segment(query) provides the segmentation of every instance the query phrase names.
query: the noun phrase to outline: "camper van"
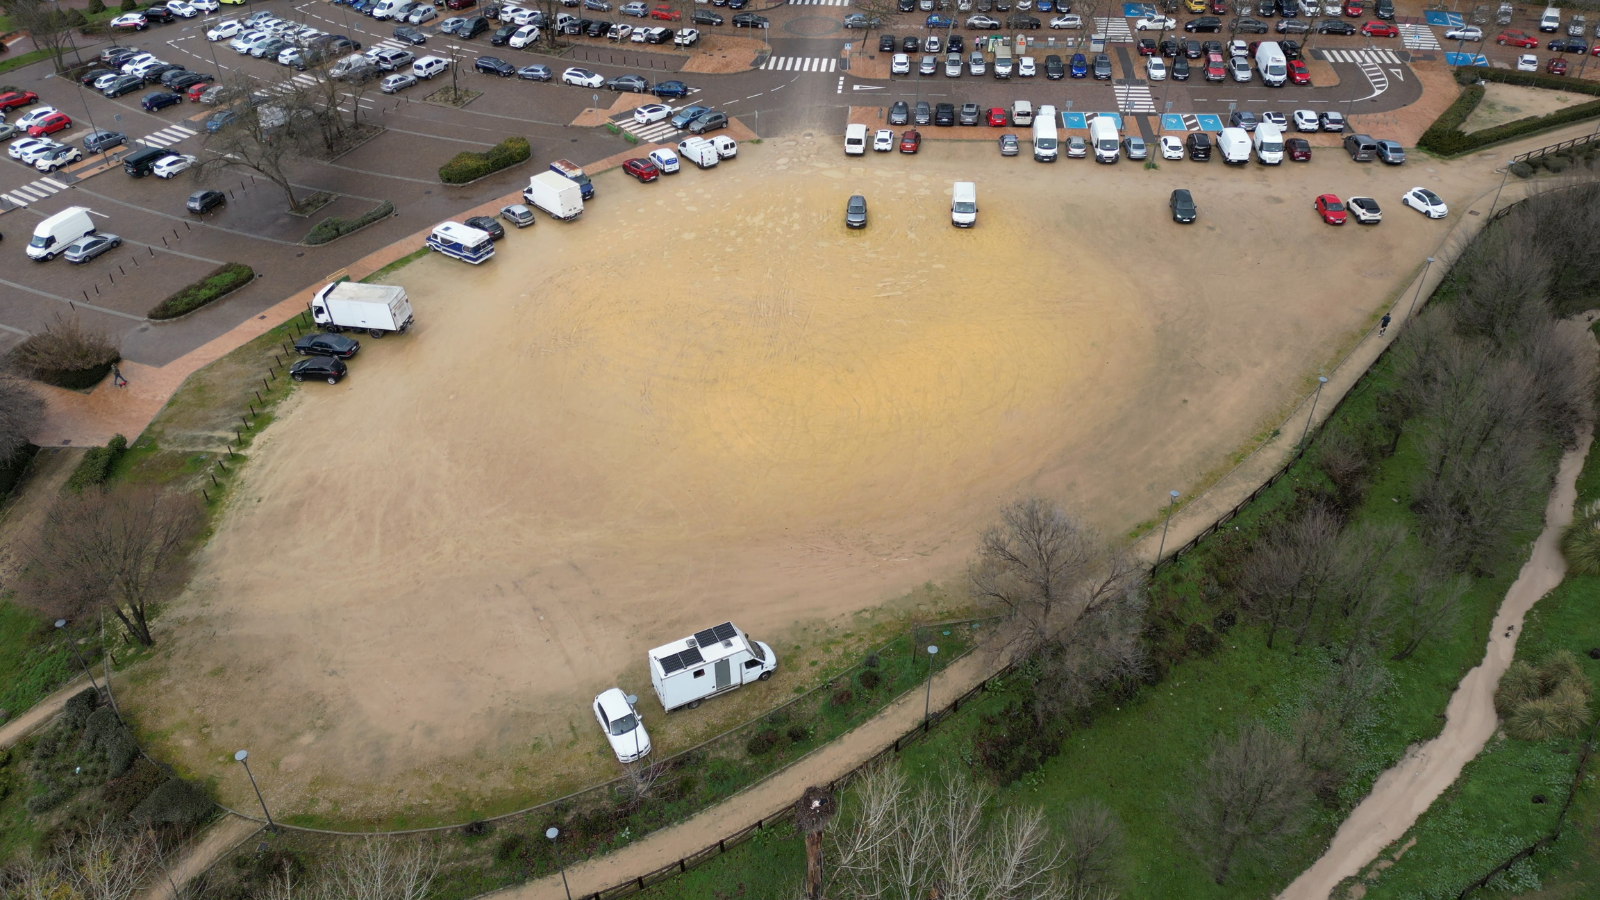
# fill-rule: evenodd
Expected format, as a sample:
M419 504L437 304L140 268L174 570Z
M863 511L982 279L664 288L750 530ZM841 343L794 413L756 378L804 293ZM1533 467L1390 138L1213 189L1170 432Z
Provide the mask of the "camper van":
M776 656L771 647L748 636L729 621L690 636L650 650L648 656L651 680L664 709L670 711L684 707L695 709L707 698L733 690L749 682L769 680L777 665Z
M1090 143L1093 148L1096 161L1104 163L1117 163L1120 154L1118 129L1113 119L1102 115L1090 123Z
M1054 162L1058 157L1059 147L1055 108L1050 105L1042 105L1033 123L1032 131L1033 156L1036 161L1045 162Z
M977 209L975 184L971 182L955 182L953 186L952 199L952 223L958 227L971 227L975 224Z
M435 227L424 242L427 247L443 254L475 265L480 264L493 256L495 252L491 236L488 232L448 220Z
M865 124L848 124L846 130L844 146L846 155L862 155L866 152L867 138L867 129Z
M36 261L47 261L59 254L72 242L92 233L96 230L86 207L70 207L41 221L34 230L32 238L26 249L27 256Z

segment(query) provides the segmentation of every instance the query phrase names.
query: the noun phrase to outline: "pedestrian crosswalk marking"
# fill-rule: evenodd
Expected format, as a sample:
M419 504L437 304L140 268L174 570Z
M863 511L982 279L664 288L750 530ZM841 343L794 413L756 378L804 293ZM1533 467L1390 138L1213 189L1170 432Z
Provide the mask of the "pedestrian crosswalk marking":
M668 121L663 121L643 126L632 123L623 124L623 130L632 135L640 141L650 143L663 143L680 131Z
M837 6L846 6L850 5L850 0L788 0L788 5L814 5Z
M34 202L45 199L67 188L69 186L50 177L44 177L25 185L0 194L0 197L17 207L25 207Z
M164 148L197 134L195 130L183 125L173 125L139 139L138 142L151 147Z
M1117 17L1096 17L1093 19L1095 26L1095 33L1105 34L1107 43L1132 43L1134 38L1125 18Z
M1113 89L1119 110L1126 113L1155 113L1157 109L1148 85L1132 85L1114 84Z
M773 56L760 68L764 70L831 73L836 71L838 61L837 57L803 57Z
M1401 65L1402 61L1390 50L1342 50L1326 49L1317 51L1329 62L1371 64Z
M1431 28L1424 25L1410 24L1397 25L1404 48L1410 50L1441 50L1442 47Z

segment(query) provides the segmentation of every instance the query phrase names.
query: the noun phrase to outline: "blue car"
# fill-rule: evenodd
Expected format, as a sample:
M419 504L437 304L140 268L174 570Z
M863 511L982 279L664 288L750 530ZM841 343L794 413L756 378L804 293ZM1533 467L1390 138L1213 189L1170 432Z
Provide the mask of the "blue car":
M1083 78L1087 77L1088 71L1088 63L1086 57L1083 53L1075 53L1071 59L1070 64L1070 73L1072 78Z
M1035 4L1035 8L1038 12L1045 13L1053 12L1053 5L1052 0L1038 0Z
M933 14L926 17L926 27L931 29L935 28L944 29L949 29L955 26L952 18L936 14Z
M708 107L693 105L685 108L671 118L670 123L673 128L681 130L702 114L711 111Z
M689 95L689 88L683 81L663 81L655 85L653 92L657 97L666 98L670 97L675 98L685 97Z
M237 114L231 110L222 110L211 115L205 122L205 130L209 133L216 133L238 118Z
M182 102L182 95L170 92L153 92L145 96L140 103L144 111L153 112Z

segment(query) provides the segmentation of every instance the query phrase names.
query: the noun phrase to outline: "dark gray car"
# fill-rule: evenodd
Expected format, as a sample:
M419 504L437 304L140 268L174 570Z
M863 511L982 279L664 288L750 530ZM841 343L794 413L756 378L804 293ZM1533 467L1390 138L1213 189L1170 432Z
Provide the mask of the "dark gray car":
M846 208L845 219L848 228L862 228L866 226L868 217L866 199L861 195L853 195L848 199Z
M125 144L127 136L119 131L94 131L84 137L83 146L86 152L93 153L101 152L108 149Z
M893 125L902 126L907 124L909 119L909 110L908 105L905 101L901 100L893 103L888 112L888 124Z
M1178 189L1173 191L1170 197L1169 204L1174 221L1186 224L1194 222L1197 216L1197 211L1190 192L1185 189Z
M1113 72L1111 60L1107 54L1102 53L1095 56L1093 63L1093 77L1097 80L1111 80Z
M927 101L917 101L914 112L914 124L918 126L925 126L930 124L932 119L932 112L930 103Z
M1405 152L1403 147L1397 142L1380 138L1377 142L1377 157L1385 163L1392 165L1399 165L1405 162Z
M959 116L959 124L965 126L975 126L979 124L981 116L981 111L979 105L975 103L965 103L960 107Z

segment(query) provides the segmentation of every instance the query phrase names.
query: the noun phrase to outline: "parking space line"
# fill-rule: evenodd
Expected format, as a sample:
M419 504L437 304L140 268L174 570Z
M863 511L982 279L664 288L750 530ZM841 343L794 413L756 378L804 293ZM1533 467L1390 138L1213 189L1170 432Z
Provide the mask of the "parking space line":
M81 307L139 322L150 321L145 317L131 314L99 306L79 300L75 300L50 293L4 279L0 279L0 284L2 284L46 298L68 303L76 307Z

